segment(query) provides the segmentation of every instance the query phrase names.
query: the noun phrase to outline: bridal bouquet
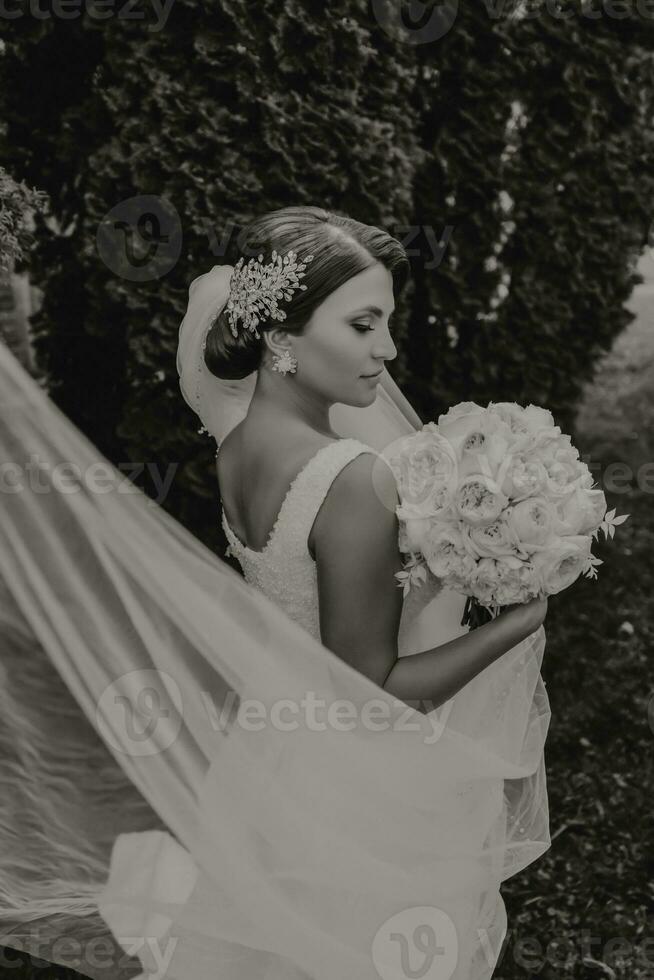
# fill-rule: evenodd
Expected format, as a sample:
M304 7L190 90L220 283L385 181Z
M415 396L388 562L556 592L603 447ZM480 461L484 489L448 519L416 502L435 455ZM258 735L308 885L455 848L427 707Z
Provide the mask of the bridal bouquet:
M434 575L445 585L468 596L462 624L474 628L497 615L501 607L555 594L570 586L582 574L595 579L601 560L592 555L591 544L600 529L608 539L629 515L615 517L615 508L608 513L604 492L594 487L593 476L567 435L561 433L550 412L533 404L525 408L511 402L491 403L485 408L473 402L460 403L418 432L394 442L386 458L397 480L400 503L396 510L400 526L399 549L408 556L403 571L396 574L405 596L411 587L422 584Z

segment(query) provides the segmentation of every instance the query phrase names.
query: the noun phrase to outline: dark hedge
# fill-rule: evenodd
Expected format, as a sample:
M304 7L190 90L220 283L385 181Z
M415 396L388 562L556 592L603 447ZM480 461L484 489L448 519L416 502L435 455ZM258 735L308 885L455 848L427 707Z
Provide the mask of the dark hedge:
M639 13L591 18L580 3L533 4L427 4L425 16L456 12L452 27L432 42L413 44L398 18L394 30L380 23L380 5L357 0L261 0L255 5L244 0L176 0L162 29L154 30L151 10L141 21L124 17L35 20L27 15L1 26L6 43L2 71L3 156L13 175L49 192L55 220L37 222L38 244L27 261L46 301L33 323L38 359L56 401L114 462L141 461L178 468L164 506L213 547L224 544L217 520L213 446L179 396L175 366L177 332L191 279L212 266L239 256L237 233L254 212L295 203L317 203L387 227L411 249L414 279L399 309L398 358L390 367L425 421L459 400L513 400L548 405L564 429L570 429L579 393L600 355L631 318L622 306L637 279L633 266L648 236L654 188L652 20ZM158 276L135 282L123 258L112 266L104 262L95 238L109 211L133 197L159 201L162 227L173 232Z

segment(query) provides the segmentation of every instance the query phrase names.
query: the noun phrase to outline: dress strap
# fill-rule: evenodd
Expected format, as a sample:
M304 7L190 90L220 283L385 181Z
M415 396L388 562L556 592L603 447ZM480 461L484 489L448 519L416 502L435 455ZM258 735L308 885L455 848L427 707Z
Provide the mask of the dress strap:
M378 455L375 450L356 439L349 438L338 440L325 447L312 457L293 483L281 509L278 521L278 527L286 547L308 555L312 559L308 547L308 539L317 515L334 480L347 464L362 453L370 452Z
M283 544L284 550L299 546L304 551L308 551L308 537L319 509L333 481L344 466L354 458L364 452L378 453L370 447L354 438L337 439L320 448L307 462L290 484L266 543L262 550L251 550L235 535L228 523L224 510L222 510L222 525L229 543L228 553L239 559L243 554L252 560L263 559L278 544Z

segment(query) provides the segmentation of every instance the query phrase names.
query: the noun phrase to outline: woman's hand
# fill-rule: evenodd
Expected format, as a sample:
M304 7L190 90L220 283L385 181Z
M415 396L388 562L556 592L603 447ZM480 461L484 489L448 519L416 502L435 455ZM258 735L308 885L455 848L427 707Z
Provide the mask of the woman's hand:
M542 598L537 597L524 604L515 604L503 607L500 615L505 616L510 616L522 623L527 635L529 635L537 630L542 624L547 614L548 608L548 601L547 597Z

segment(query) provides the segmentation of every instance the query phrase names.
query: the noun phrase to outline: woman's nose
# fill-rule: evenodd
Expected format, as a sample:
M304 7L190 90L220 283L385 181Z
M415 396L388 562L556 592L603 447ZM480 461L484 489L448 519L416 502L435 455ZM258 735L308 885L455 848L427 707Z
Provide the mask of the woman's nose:
M381 342L377 345L374 352L374 356L386 360L393 360L397 355L397 349L388 331L383 343Z

